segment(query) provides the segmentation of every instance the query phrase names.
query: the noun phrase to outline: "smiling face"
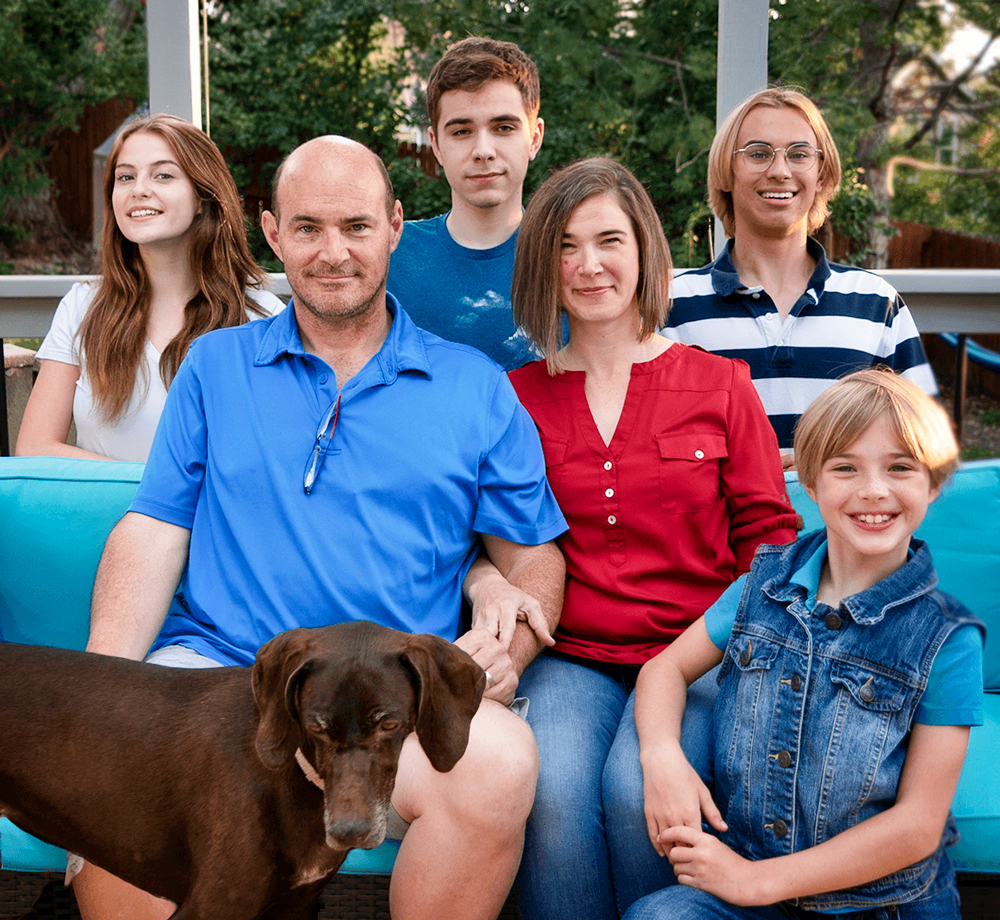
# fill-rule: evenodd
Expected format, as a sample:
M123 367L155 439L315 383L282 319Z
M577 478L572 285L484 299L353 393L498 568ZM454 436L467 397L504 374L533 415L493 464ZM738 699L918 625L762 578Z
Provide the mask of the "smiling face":
M576 324L623 322L635 327L639 320L636 293L639 275L639 249L632 221L613 196L605 194L589 198L576 207L569 219L562 238L560 303L567 312L571 328Z
M385 288L390 256L400 238L403 220L400 202L396 201L391 214L387 212L387 186L370 150L344 138L318 138L299 147L283 165L279 183L278 214L265 210L261 223L268 243L282 261L294 296L295 309L302 322L302 311L321 321L351 320L385 309Z
M815 482L807 491L817 503L826 526L831 564L872 573L875 582L899 568L906 560L910 537L924 519L928 506L941 490L933 485L927 467L913 457L899 439L887 417L883 414L876 418L852 444L823 463Z
M143 247L186 245L189 232L201 205L196 188L178 164L176 155L168 142L158 134L140 131L129 136L122 146L115 165L112 204L116 222L123 235L130 241Z
M744 163L742 155L734 154L732 192L736 238L750 234L769 237L806 236L809 212L814 202L819 185L820 159L809 169L801 172L790 170L783 153L777 153L767 169L758 173L752 172ZM735 149L741 149L756 142L769 144L773 149L785 148L797 143L806 143L815 148L819 147L816 135L804 117L795 109L784 107L757 106L748 112L739 130Z
M439 121L430 133L434 152L452 189L453 207L492 208L514 201L520 208L522 188L529 164L541 146L544 126L542 120L528 116L520 91L512 82L490 81L474 92L452 90L441 94Z

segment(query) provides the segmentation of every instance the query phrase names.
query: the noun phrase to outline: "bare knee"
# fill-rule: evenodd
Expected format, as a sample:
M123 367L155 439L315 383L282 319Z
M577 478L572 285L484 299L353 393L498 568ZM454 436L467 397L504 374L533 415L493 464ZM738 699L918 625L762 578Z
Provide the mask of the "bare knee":
M497 703L485 700L472 723L469 744L463 757L448 774L436 773L422 753L414 735L405 744L392 803L403 818L410 822L423 815L446 815L467 827L480 826L496 832L508 827L514 833L523 828L533 801L538 772L538 754L533 735L525 722Z
M533 734L526 722L498 704L491 704L482 725L474 736L475 743L470 743L468 769L471 778L482 778L480 789L482 811L494 820L500 815L515 823L525 821L533 803L539 768L539 755Z
M170 902L153 896L90 864L85 864L73 880L72 887L83 920L166 920L174 913L175 907Z

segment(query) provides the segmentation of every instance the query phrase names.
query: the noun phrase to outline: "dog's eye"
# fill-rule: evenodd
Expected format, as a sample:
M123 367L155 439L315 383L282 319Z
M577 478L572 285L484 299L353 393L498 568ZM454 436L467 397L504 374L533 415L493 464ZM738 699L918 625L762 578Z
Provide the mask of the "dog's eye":
M396 731L400 728L402 724L399 720L383 719L379 724L379 729L386 733L391 733Z

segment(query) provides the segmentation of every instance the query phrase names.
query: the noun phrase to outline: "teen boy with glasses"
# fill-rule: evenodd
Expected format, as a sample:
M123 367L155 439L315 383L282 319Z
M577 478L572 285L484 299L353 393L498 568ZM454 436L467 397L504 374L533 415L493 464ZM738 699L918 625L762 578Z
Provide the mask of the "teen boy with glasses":
M797 91L774 87L755 94L736 108L721 126L711 148L708 173L709 201L730 240L713 263L675 277L672 290L673 302L664 335L748 363L759 394L778 437L786 466L792 466L792 436L797 419L814 398L841 376L864 367L887 364L932 394L938 391L912 316L897 292L879 276L860 269L829 263L821 245L810 237L828 216L828 203L838 189L841 176L839 154L824 118L814 103Z

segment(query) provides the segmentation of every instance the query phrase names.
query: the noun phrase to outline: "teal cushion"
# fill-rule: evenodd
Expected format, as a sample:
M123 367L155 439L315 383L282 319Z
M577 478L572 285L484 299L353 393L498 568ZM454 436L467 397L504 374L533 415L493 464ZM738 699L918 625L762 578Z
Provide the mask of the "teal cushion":
M0 818L0 869L23 871L65 871L67 858L66 851L43 842L23 831L6 818Z
M347 858L339 871L344 874L367 875L390 875L400 846L400 841L387 839L379 846L370 850L355 849L349 852Z
M0 458L0 641L83 649L88 637L91 590L97 566L108 533L130 505L143 470L142 464L59 458ZM42 842L4 819L0 820L0 864L2 868L29 871L62 871L67 863L65 851Z
M948 851L957 869L965 871L1000 873L1000 784L998 780L998 766L1000 762L1000 693L986 693L984 701L986 717L983 725L972 728L965 762L953 804L953 810L961 835L960 842Z
M136 491L143 468L142 464L54 458L0 458L0 641L78 648L85 647L89 628L89 609L94 576L107 535L126 511ZM5 819L0 819L0 860L1 868L28 871L63 871L66 863L66 851L41 842ZM352 850L340 871L351 874L390 874L400 843L388 840L374 850Z
M138 487L144 464L58 458L0 458L0 641L74 648L84 648L88 635L91 592L96 569L107 535L126 511Z

